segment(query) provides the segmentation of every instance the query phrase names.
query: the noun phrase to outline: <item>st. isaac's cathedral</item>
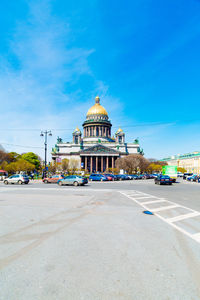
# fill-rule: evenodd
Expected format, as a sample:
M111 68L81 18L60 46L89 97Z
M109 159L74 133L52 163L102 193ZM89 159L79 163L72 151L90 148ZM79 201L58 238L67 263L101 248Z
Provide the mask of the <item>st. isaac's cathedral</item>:
M125 143L125 134L122 129L119 128L115 134L115 137L111 137L111 129L112 125L109 119L108 114L104 107L100 103L100 97L95 97L95 104L87 111L86 119L83 124L83 137L80 129L76 128L73 133L73 142L65 142L60 138L58 137L56 145L52 150L52 161L60 163L64 158L77 160L80 169L89 171L90 173L95 172L104 172L106 169L115 167L115 162L117 158L125 156L129 154L134 154L138 153L143 154L143 150L140 148L138 139L135 139L133 143Z

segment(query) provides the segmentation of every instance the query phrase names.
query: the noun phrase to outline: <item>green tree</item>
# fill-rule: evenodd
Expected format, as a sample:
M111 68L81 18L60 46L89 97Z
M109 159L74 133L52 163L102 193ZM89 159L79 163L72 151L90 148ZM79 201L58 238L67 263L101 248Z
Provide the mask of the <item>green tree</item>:
M8 155L8 161L9 163L14 162L15 162L22 157L21 156L21 155L15 152L9 152Z
M14 162L11 163L6 166L5 169L9 174L18 172L22 171L27 172L33 171L35 169L35 165L34 165L23 159L19 159L18 161Z
M38 155L32 152L28 152L23 154L22 154L21 158L34 165L37 170L40 168L41 164L41 163L40 159Z

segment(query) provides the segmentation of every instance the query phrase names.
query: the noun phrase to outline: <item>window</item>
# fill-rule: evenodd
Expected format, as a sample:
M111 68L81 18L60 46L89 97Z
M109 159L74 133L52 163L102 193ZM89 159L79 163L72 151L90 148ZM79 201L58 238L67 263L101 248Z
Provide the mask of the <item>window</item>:
M75 144L78 144L78 136L75 136Z

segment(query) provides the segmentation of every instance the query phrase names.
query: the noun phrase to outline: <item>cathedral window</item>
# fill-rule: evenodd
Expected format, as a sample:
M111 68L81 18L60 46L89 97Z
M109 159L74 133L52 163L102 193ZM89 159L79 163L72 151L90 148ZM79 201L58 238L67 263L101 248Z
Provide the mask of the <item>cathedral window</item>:
M75 144L78 144L78 136L75 136Z

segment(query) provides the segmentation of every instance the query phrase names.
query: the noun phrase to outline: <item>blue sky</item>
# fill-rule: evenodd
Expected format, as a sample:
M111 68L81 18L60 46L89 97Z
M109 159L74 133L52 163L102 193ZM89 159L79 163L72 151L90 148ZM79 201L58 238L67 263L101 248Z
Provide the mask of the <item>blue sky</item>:
M53 137L49 139L49 153L58 135L66 141L71 141L73 128L82 125L87 111L93 104L95 95L100 95L102 105L106 108L113 123L113 134L120 126L125 130L127 142L131 142L138 136L146 157L160 158L175 154L200 150L200 74L200 1L194 0L163 0L107 1L103 0L67 1L62 0L50 1L27 1L23 0L11 1L2 0L0 12L0 90L1 114L0 143L9 151L26 152L32 150L43 156L42 141L36 129L52 129ZM29 146L24 148L12 145Z

